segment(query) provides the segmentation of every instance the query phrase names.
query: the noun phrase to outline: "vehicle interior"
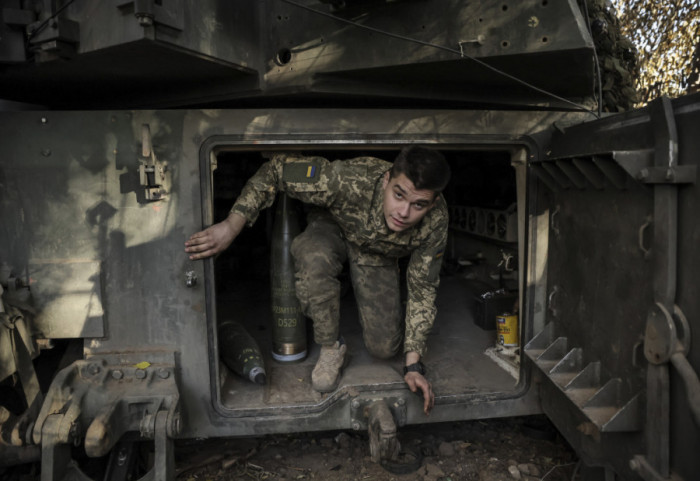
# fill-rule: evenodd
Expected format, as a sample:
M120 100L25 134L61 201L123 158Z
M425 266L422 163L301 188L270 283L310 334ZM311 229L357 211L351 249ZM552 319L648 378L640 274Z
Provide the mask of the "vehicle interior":
M437 299L437 316L428 341L428 351L423 360L437 398L455 396L496 396L516 392L520 378L520 348L500 340L496 317L506 314L518 315L519 303L518 220L516 174L512 162L513 153L507 150L443 148L443 153L452 167L451 181L443 193L448 205L450 216L448 245L444 256ZM222 360L220 351L217 366L220 385L215 387L221 409L234 415L240 411L319 405L327 398L348 391L405 389L402 372L403 354L389 360L374 359L365 349L347 267L343 270L340 331L348 346L349 360L335 393L321 394L311 389L311 373L319 355L319 346L313 342L312 322L306 319L308 353L305 359L293 362L280 362L272 358L270 266L270 246L275 210L274 206L263 211L254 226L245 229L232 246L215 259L215 323L233 320L239 322L257 342L264 357L267 382L261 386L234 373ZM225 218L243 186L265 160L260 151L222 149L216 152L216 168L213 173L213 221ZM393 160L398 153L397 147L381 147L361 151L356 147L343 150L309 149L300 152L306 155L319 155L331 160L370 156ZM399 259L402 275L402 299L405 303L405 283L403 279L408 258ZM299 204L302 230L305 206Z

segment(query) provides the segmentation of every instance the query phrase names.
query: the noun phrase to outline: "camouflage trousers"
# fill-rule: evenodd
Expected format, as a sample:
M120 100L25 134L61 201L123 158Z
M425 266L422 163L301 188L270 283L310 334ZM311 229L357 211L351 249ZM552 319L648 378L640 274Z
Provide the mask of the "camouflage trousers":
M291 249L295 264L296 278L295 288L303 313L313 321L315 342L322 345L332 345L339 337L341 283L338 278L345 262L349 263L353 289L357 303L364 342L368 350L373 356L384 359L394 356L400 349L403 337L398 263L396 259L383 256L363 253L353 244L344 240L341 229L327 214L310 215L308 227L293 242Z

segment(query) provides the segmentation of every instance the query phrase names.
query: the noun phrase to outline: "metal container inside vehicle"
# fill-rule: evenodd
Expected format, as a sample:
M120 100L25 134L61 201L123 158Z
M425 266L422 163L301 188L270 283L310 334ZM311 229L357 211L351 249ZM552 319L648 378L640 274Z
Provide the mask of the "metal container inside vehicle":
M295 281L293 260L291 254L291 243L300 232L300 227L295 201L285 194L279 194L277 202L277 206L273 223L270 268L272 323L272 356L275 361L282 362L293 362L303 360L307 354L307 343L306 320L301 310L294 286Z
M518 316L516 314L504 313L503 314L496 316L497 332L498 337L497 342L501 345L507 347L515 347L519 346Z

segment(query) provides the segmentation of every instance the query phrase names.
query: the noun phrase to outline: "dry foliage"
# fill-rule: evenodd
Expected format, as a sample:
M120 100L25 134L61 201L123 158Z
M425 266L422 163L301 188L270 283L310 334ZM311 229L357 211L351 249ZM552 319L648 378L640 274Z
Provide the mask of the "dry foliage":
M649 101L662 95L673 97L700 91L700 2L694 0L612 0L618 16L622 34L632 40L638 52L638 63L639 73L637 84L639 106L645 105Z

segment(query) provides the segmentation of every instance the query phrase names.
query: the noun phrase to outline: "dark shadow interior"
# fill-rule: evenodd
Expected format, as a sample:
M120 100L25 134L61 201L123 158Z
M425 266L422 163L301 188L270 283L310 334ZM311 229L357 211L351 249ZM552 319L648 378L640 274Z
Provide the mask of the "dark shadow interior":
M501 393L515 390L519 374L519 348L500 346L497 341L496 315L516 311L518 297L516 197L515 175L509 152L444 149L444 153L452 167L452 179L444 194L450 209L450 235L442 269L437 303L438 313L428 344L428 352L424 361L437 396ZM240 322L256 340L264 356L267 379L266 385L257 385L233 372L220 361L221 405L226 409L255 409L317 404L325 398L311 389L311 372L319 355L319 348L313 341L311 321L307 320L308 355L304 360L291 363L280 363L271 357L270 266L270 238L275 208L264 210L253 228L246 228L233 245L215 260L217 323L230 319ZM348 345L349 363L345 369L338 390L399 389L404 387L402 371L403 355L387 361L372 358L365 349L349 278L344 277L340 330ZM214 174L214 221L224 219L246 181L265 160L259 151L224 151L217 154L217 169ZM319 150L304 150L304 154L323 156L331 160L367 155L393 160L398 151L389 149L366 150ZM404 273L408 258L399 260Z

